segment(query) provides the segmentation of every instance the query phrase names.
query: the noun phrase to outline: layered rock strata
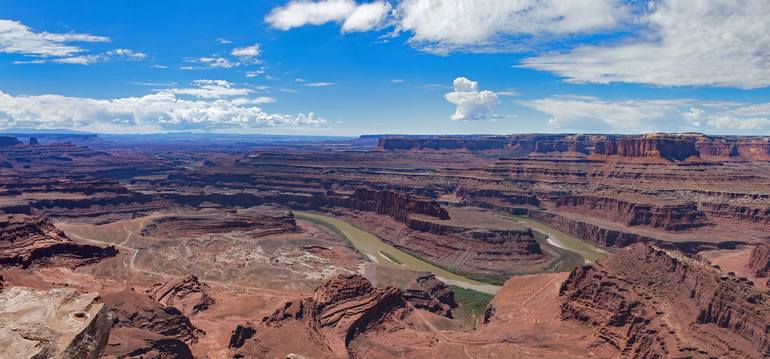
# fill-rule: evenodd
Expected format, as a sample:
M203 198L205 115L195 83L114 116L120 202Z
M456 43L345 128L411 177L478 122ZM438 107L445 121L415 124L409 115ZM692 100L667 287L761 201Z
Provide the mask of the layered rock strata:
M188 344L197 343L199 336L205 334L192 325L189 319L174 307L165 307L147 296L130 289L125 289L104 296L104 302L113 315L113 328L109 343L105 354L120 358L141 358L152 357L175 358L193 358Z
M282 233L295 232L300 229L296 224L294 217L285 213L256 213L250 211L242 213L220 215L213 218L209 215L175 215L162 217L152 221L143 227L140 233L144 236L156 236L168 238L180 237L189 237L213 233L225 233L235 231L247 231L256 236L262 236Z
M593 156L597 158L608 157L645 159L649 160L682 161L693 159L716 161L731 160L770 161L770 141L765 137L708 136L695 133L675 134L654 133L641 135L584 135L566 134L562 135L528 134L501 136L441 136L403 137L395 136L379 138L378 148L388 151L400 150L469 151L492 151L521 156L529 156L538 157L543 155L577 157Z
M618 350L624 358L711 357L733 358L762 357L770 356L770 343L767 330L770 326L770 299L745 278L736 278L696 259L648 245L638 244L591 264L581 267L572 272L560 289L562 319L580 322L595 327L599 337Z
M93 263L107 257L115 256L117 252L113 246L101 247L75 243L63 233L46 220L38 217L23 215L0 216L0 267L9 266L28 267L32 265L44 265L77 266Z
M157 302L166 307L173 307L186 315L193 315L208 308L216 302L210 294L208 285L200 282L196 276L191 275L177 279L171 279L163 283L159 283L155 285L148 291L148 295Z
M411 214L420 214L441 219L449 219L448 212L439 205L436 201L426 197L413 195L389 190L374 190L361 188L354 191L342 204L350 208L363 211L375 212L383 215L387 215L401 222L407 222Z
M410 311L400 289L392 286L376 290L367 279L359 275L338 275L320 285L311 296L295 301L287 302L273 313L263 319L253 338L243 341L239 339L235 342L242 342L240 355L248 356L248 350L252 351L256 348L265 349L259 342L265 338L259 335L280 332L284 329L293 331L293 335L304 335L306 340L327 356L346 358L365 358L365 354L350 346L351 342L357 337L387 326L399 325L399 321ZM302 328L303 333L296 331L297 325ZM274 355L285 355L288 353L270 353ZM294 348L302 346L297 344Z
M752 249L751 255L747 264L749 270L753 276L762 278L763 277L768 277L770 274L770 246L766 245L757 245Z
M418 276L415 281L415 285L409 286L403 290L403 297L416 308L424 309L449 318L453 318L452 309L457 307L452 289L433 275L432 273L425 273Z
M556 208L591 214L609 219L627 226L648 226L654 228L661 228L668 231L683 231L695 228L706 226L708 221L704 213L700 211L695 203L684 203L650 204L636 203L615 198L604 197L591 195L565 195L556 197L555 204Z

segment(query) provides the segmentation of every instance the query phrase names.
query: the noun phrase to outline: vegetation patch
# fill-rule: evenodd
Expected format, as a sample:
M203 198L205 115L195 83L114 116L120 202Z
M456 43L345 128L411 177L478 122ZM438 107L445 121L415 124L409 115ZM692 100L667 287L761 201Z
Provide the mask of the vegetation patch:
M459 308L456 309L462 313L460 314L470 318L474 316L478 317L483 315L488 305L495 295L479 292L474 290L462 288L454 285L448 285L453 290L455 301L459 304Z

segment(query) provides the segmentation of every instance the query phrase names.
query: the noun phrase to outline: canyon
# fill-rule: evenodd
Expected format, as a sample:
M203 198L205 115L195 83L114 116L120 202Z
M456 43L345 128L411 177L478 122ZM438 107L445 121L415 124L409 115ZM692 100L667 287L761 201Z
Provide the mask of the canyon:
M768 356L767 282L770 271L770 138L657 133L641 135L543 134L448 136L363 136L357 139L307 143L190 140L170 143L137 140L141 145L114 143L95 136L66 135L0 136L0 316L22 309L20 297L59 307L58 298L83 296L84 325L93 334L73 345L91 348L91 357L361 358L572 357L626 357L633 358L712 357L748 358ZM374 236L380 244L399 252L365 252L343 230L318 216L335 219ZM531 226L531 220L590 249L601 258L590 258ZM56 324L59 318L39 316L22 325L37 329ZM454 275L412 271L405 259ZM44 346L46 351L66 352L72 340ZM7 340L24 328L0 328ZM466 283L487 284L491 290L481 293ZM39 293L63 291L47 301Z

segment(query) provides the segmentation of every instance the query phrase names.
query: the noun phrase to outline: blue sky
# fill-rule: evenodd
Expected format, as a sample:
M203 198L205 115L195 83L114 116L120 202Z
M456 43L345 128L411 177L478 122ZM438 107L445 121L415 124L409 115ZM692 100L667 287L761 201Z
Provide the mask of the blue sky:
M327 0L231 2L197 1L0 1L0 128L63 128L110 133L185 131L207 131L297 134L436 133L610 132L691 131L732 134L766 134L770 132L770 6L765 0L729 1L714 0L635 2L588 0L575 5L554 0L489 1L477 0L411 0L377 1Z

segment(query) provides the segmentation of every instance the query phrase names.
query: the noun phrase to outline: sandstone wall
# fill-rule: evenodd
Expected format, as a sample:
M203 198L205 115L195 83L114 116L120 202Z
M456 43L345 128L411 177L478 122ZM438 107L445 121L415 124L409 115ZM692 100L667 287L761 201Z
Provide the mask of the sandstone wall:
M754 288L747 280L729 276L712 267L691 258L646 245L636 245L628 249L609 256L592 265L587 265L573 271L561 287L560 294L562 299L561 314L562 319L578 321L596 327L598 336L614 347L625 357L633 358L700 357L765 357L770 355L770 346L767 329L770 325L770 304L765 296Z

